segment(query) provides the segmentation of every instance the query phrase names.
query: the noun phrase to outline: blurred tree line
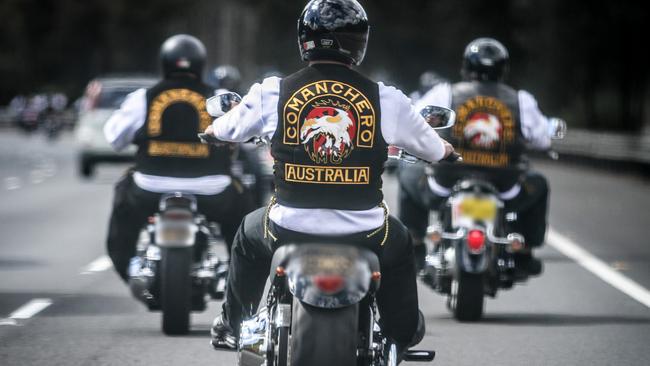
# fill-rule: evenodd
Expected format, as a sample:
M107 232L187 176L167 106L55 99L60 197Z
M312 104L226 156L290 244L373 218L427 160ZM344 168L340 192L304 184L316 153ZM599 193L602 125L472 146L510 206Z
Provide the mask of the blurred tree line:
M601 129L637 130L647 125L650 102L648 66L644 55L645 33L643 26L649 18L642 2L592 0L588 2L556 0L463 0L411 1L362 0L372 24L369 49L362 71L410 91L416 88L418 76L425 70L433 70L453 81L458 80L461 55L466 44L478 36L492 36L503 42L510 51L511 59L510 85L530 91L537 96L544 113L565 117L570 125ZM29 93L49 89L62 89L73 97L80 95L89 79L101 74L130 72L153 73L157 71L157 54L159 46L166 37L181 32L193 34L202 39L209 49L209 64L231 63L240 67L248 83L259 79L263 73L273 70L288 73L301 66L298 54L295 30L297 17L306 1L268 0L1 0L0 8L0 104L4 104L18 93Z

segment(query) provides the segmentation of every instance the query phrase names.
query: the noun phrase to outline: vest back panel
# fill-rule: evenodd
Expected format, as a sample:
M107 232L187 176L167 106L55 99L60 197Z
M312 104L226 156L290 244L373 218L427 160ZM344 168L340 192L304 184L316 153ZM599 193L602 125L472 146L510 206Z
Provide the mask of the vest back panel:
M506 189L512 186L519 179L518 165L521 160L525 145L521 129L518 98L518 92L505 84L489 82L461 82L452 85L452 107L457 115L456 123L453 128L441 132L441 136L448 140L463 158L463 162L452 167L441 165L438 173L444 177L439 183L448 186L453 184L452 180L460 176L468 176L472 172L483 177L489 177L499 188Z
M226 147L217 147L200 143L197 134L204 131L211 123L212 119L207 113L205 103L206 98L212 95L212 89L197 80L185 78L163 80L146 92L147 108L146 122L136 134L134 142L139 146L136 156L136 170L145 174L174 177L197 177L209 175L230 175L230 149Z
M277 200L283 205L300 208L321 208L353 210L363 210L375 207L383 200L381 175L387 155L387 145L381 133L381 116L378 85L360 74L342 65L318 64L303 69L283 79L281 83L278 107L279 124L272 139L272 154L275 160L274 170Z

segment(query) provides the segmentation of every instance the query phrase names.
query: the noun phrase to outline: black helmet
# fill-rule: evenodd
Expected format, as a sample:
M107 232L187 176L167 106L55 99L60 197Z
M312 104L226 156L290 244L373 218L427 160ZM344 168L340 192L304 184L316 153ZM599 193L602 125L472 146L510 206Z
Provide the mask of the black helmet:
M217 67L210 72L208 76L208 84L217 89L226 89L232 91L238 91L241 81L241 75L239 71L235 66L229 65L222 65Z
M463 57L461 72L462 77L466 80L495 81L500 81L504 79L508 71L509 55L507 49L497 40L490 38L479 38L469 43L465 49Z
M368 18L362 6L356 0L311 0L305 7L298 21L298 41L302 59L306 61L319 60L333 60L355 65L360 65L365 55L368 40L369 28Z
M160 51L160 56L162 64L163 73L165 77L169 77L172 73L190 73L200 78L202 74L206 58L206 51L202 42L196 38L190 35L180 34L168 38L163 44Z

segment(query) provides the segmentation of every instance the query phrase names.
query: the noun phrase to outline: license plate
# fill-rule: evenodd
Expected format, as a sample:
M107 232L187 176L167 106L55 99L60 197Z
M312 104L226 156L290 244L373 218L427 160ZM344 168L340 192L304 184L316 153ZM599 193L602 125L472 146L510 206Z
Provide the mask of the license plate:
M497 207L495 202L491 200L486 199L474 198L465 198L460 202L459 207L459 211L460 215L468 217L477 220L492 220L496 215Z

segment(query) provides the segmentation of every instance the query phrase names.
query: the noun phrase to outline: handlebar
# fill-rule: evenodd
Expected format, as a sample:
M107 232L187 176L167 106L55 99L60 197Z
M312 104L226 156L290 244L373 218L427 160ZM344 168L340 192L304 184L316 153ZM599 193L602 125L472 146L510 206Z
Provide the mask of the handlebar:
M451 163L462 162L463 160L462 156L459 154L455 152L452 152L451 154L439 161L442 162L446 162Z
M397 155L388 155L388 159L393 159L405 162L405 163L414 164L418 162L424 162L430 164L434 164L427 161L419 158L408 153L402 149L399 149ZM453 151L451 154L439 161L440 162L451 163L455 163L462 162L463 160L461 155Z
M229 144L228 142L222 141L217 138L213 135L204 133L200 133L197 135L202 144L208 144L216 146L221 146ZM270 145L270 141L268 137L255 137L245 143L253 143L258 146L266 145Z
M201 143L205 144L220 145L224 143L224 142L216 138L214 135L210 134L203 133L199 133L197 136L201 141Z

